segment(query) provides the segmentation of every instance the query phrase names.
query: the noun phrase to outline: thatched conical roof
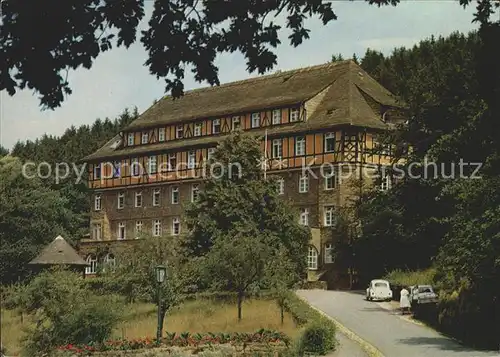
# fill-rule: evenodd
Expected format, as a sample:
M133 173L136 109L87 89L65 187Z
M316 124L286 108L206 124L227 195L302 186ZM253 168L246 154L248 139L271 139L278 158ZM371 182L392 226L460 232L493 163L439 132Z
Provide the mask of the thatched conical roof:
M38 256L29 263L31 265L75 265L84 266L88 265L78 254L75 249L60 236L57 236L50 244L46 246Z

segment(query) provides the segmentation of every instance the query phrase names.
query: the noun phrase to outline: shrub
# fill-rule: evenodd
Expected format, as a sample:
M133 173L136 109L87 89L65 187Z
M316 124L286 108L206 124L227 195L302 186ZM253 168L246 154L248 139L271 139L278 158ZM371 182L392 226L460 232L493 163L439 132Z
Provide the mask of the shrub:
M80 275L66 271L53 271L40 274L27 286L27 298L24 302L23 310L27 312L34 312L34 325L26 327L26 332L23 342L23 355L31 357L46 353L60 345L71 343L76 344L80 343L84 344L101 342L110 337L112 331L119 321L121 301L118 297L111 296L96 296L86 289Z
M436 270L432 268L424 270L416 271L411 271L395 270L389 273L384 277L393 285L404 287L412 286L412 285L435 284Z
M336 345L335 333L335 329L331 323L323 323L326 321L317 320L308 325L304 330L298 340L298 345L299 355L306 353L324 355L335 349Z
M297 325L306 325L304 330L298 339L294 343L292 347L288 352L289 357L298 356L302 356L305 352L323 355L335 349L337 341L335 336L336 330L335 324L329 319L325 317L317 311L313 309L305 302L292 293L290 293L285 302L285 308L292 316Z

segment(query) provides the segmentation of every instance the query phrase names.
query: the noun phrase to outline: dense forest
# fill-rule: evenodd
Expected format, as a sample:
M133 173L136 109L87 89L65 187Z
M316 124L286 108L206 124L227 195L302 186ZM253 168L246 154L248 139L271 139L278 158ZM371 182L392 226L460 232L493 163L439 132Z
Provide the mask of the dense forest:
M397 48L388 56L370 49L360 58L355 59L367 72L405 102L409 109L409 124L388 135L388 139L413 150L402 150L395 159L404 158L408 164L428 160L444 165L432 177L412 178L406 177L396 182L388 192L366 190L354 204L354 219L361 224L361 231L339 244L337 254L351 256L361 277L381 275L396 269L436 269L436 283L442 291L439 317L442 328L462 339L483 345L496 344L496 337L500 332L500 257L500 195L498 119L500 115L500 60L494 40L498 36L499 26L489 25L476 32L427 39L411 48ZM45 136L34 141L18 142L7 157L0 158L0 177L4 191L0 200L1 276L7 281L16 280L25 274L20 262L29 260L40 248L62 231L69 240L76 240L88 230L88 196L84 181L78 185L69 179L56 185L53 179L25 180L11 170L26 160L41 162L74 162L97 149L139 114L125 110L116 120L98 120L91 126L71 127L61 137ZM476 166L466 165L462 177L452 177L449 170L461 160L467 163L481 163L480 179L470 178ZM341 55L334 55L332 61L343 59ZM7 153L5 149L0 149L0 157ZM479 324L480 321L492 321L492 324Z

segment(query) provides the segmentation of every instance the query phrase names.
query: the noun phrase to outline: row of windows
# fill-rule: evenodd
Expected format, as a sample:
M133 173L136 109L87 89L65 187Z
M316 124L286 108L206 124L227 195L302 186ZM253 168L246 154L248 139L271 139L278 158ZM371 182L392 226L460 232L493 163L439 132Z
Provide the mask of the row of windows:
M170 231L172 236L176 236L180 235L181 231L181 221L179 217L173 217L171 223ZM152 229L151 234L156 237L162 236L163 232L162 221L159 219L153 219L152 222ZM125 222L119 222L117 230L117 240L123 240L127 239L127 231ZM135 221L134 239L140 239L141 234L145 233L143 229L144 224L142 220ZM101 223L94 223L92 235L94 240L102 240L102 227Z
M252 129L262 127L262 117L260 112L251 113L251 119L250 123ZM282 124L282 109L276 109L272 111L271 125L277 125ZM242 130L242 124L241 117L237 116L231 117L231 131ZM216 135L221 133L221 119L212 119L211 122L212 134ZM300 121L300 112L298 108L292 108L290 112L289 122L291 123ZM175 129L175 139L183 139L185 135L184 128L184 124L178 124ZM202 136L203 122L194 123L193 132L193 136L198 137ZM162 142L166 141L166 132L165 128L158 128L158 141ZM141 144L148 144L150 132L141 132ZM135 133L129 133L127 137L127 142L128 146L133 146L135 143Z
M294 156L302 156L306 155L306 136L296 136L294 142L295 142L294 151ZM331 153L335 152L335 132L329 132L324 135L324 153ZM283 138L272 139L272 158L283 158Z
M158 172L158 161L157 156L150 156L147 161L147 165L146 169L149 174L154 174ZM166 169L168 171L175 171L177 168L177 154L175 153L168 154ZM137 177L143 174L141 171L142 167L139 163L139 158L133 158L130 166L132 175ZM187 162L187 169L193 169L197 167L196 151L192 150L188 151ZM113 177L117 178L121 177L121 167L122 165L120 161L115 161L113 164ZM93 176L94 180L100 179L102 175L102 163L94 166ZM212 158L216 148L208 148L208 158L209 162Z
M170 190L170 204L180 204L180 195L179 186L173 186ZM161 188L155 188L152 192L152 205L158 208L161 204ZM200 184L191 184L191 202L194 202L198 199L200 190ZM134 199L134 207L138 208L143 207L143 192L135 192ZM117 195L117 209L123 209L125 206L125 192L119 192ZM102 208L102 198L100 194L94 195L94 210L99 212Z
M335 222L335 206L331 205L328 205L323 207L323 226L333 226ZM309 208L302 208L300 209L299 218L299 224L306 226L309 226L309 217L310 213Z
M93 254L91 254L87 256L86 261L88 265L85 269L85 274L95 274L97 273L98 263L97 257ZM116 260L114 255L110 253L108 253L104 258L103 265L103 269L106 270L106 268L114 269L114 268L116 264Z
M309 246L308 254L307 259L308 269L313 270L317 270L318 268L318 257L319 255L317 249L313 246ZM325 244L324 249L324 263L326 264L333 263L333 245L331 244Z

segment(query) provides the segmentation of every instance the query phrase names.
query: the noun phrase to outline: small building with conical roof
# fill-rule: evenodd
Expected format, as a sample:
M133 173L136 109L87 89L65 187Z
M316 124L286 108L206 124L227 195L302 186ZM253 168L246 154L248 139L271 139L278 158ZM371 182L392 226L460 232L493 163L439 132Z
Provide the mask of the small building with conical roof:
M58 236L48 245L44 248L38 256L28 263L35 268L36 271L55 266L65 266L83 273L88 264L66 240L62 236Z

